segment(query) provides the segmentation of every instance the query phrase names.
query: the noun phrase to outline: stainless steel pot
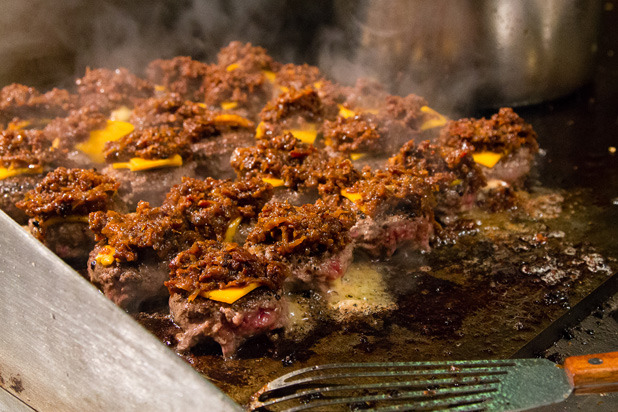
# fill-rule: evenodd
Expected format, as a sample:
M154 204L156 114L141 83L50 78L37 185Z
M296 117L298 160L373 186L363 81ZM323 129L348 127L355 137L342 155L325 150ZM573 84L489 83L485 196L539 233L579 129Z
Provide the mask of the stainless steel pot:
M592 73L601 7L599 0L476 0L463 1L435 0L371 0L357 1L337 0L336 5L337 18L349 42L346 46L359 75L373 76L392 86L392 91L401 94L414 93L427 97L431 103L441 108L450 108L472 105L479 107L517 106L534 103L568 94L588 81ZM349 80L349 66L344 66L347 73L334 66L328 68L339 81Z

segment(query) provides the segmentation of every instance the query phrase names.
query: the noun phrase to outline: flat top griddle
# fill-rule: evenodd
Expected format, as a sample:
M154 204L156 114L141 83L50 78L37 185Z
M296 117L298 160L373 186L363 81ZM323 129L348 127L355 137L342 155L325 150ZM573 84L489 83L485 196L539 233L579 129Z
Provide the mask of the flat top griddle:
M615 130L618 126L618 64L607 51L617 43L618 35L611 24L612 15L605 15L598 68L591 84L562 99L515 110L537 130L543 153L531 182L530 208L542 213L503 212L494 215L470 214L455 229L465 234L452 243L447 242L428 255L401 250L388 261L371 262L386 278L401 310L384 316L373 314L342 324L324 324L300 344L286 343L275 345L257 338L240 351L237 359L223 361L214 347L202 346L186 359L201 373L241 403L273 376L312 364L338 361L496 358L537 355L559 337L563 328L578 322L587 313L617 291L618 249L618 155L613 148L618 146ZM165 319L141 315L138 320L165 341L173 344L174 329ZM477 117L492 113L472 113ZM589 298L577 304L596 290Z

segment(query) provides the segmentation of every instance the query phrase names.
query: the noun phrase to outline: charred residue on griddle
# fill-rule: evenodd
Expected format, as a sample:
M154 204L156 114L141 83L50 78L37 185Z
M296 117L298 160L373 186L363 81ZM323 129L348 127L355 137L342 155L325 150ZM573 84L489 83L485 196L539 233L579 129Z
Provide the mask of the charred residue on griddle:
M25 388L24 388L22 380L20 376L21 375L17 375L12 377L9 379L9 388L13 390L14 392L19 393L23 392Z

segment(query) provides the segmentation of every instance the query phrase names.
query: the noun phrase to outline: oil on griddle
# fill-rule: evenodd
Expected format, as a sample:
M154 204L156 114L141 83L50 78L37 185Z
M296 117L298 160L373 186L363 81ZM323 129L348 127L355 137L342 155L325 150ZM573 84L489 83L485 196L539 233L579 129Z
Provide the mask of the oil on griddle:
M276 63L261 49L233 42L212 66L185 58L152 62L145 80L123 70L91 70L76 82L76 92L54 90L45 94L18 84L5 88L3 170L8 176L3 187L12 195L30 193L17 205L28 214L31 231L62 255L62 238L90 248L87 220L99 243L92 250L63 256L136 319L218 386L242 404L272 376L311 364L341 361L455 359L509 356L613 273L617 262L606 238L616 230L597 230L588 222L612 222L611 211L594 203L595 192L570 185L567 189L544 186L545 176L526 173L537 143L529 126L508 107L488 119L448 122L419 96L392 97L377 84L361 80L355 87L341 87L325 80L317 68ZM232 286L276 285L279 280L271 268L284 264L300 281L282 292L288 304L286 326L227 346L207 340L197 343L172 320L164 285L169 267L190 272L195 262L228 267L221 253L234 253L253 277ZM451 136L477 131L481 135L494 129L515 127L520 142L461 142ZM170 280L170 291L188 301L205 302L210 291ZM302 234L283 246L270 247L266 242L283 222ZM258 287L256 305L276 304L280 297ZM103 174L55 168L59 166L90 168L97 165ZM98 144L105 148L106 167L91 149ZM6 207L24 224L27 218L10 204ZM247 249L224 245L231 240L245 242ZM308 238L312 239L301 254L294 249ZM94 142L112 132L115 142ZM551 157L538 156L539 171ZM236 176L236 182L210 178ZM210 260L198 261L205 249ZM152 204L136 202L146 196ZM153 191L151 181L162 183ZM125 293L135 286L139 293Z

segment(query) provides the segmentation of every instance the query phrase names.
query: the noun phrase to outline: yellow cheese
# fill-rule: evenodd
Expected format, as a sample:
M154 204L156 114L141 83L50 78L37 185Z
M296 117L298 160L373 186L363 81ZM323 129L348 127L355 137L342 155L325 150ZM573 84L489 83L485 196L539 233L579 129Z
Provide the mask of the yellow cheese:
M235 234L236 234L237 229L242 220L242 217L239 217L235 219L229 224L225 234L225 242L232 242Z
M427 130L433 128L440 127L445 125L447 121L446 117L445 117L436 111L431 108L427 106L421 106L420 111L428 115L427 119L423 123L420 128L422 130Z
M235 70L239 68L239 64L237 63L232 63L226 67L226 71L230 72Z
M264 182L269 184L273 186L274 187L279 187L284 185L284 181L281 179L275 178L271 178L263 177L262 179Z
M7 127L8 130L12 130L17 131L22 130L27 127L31 124L31 121L25 120L21 120L14 122L10 122Z
M130 119L132 112L132 110L126 106L122 106L117 109L111 112L110 116L110 120L115 121L119 121L126 122Z
M262 70L262 73L269 82L274 84L276 80L276 75L274 72L266 70Z
M323 82L321 81L317 81L313 83L313 87L318 90L323 87Z
M166 91L166 87L162 85L155 85L154 88L155 91L158 92L162 92Z
M53 217L46 220L38 224L41 226L46 227L55 225L61 223L76 223L74 222L88 223L88 216L72 215L74 216L58 217Z
M34 166L36 167L18 168L11 168L13 167L8 168L0 167L0 180L20 175L27 174L39 174L43 172L42 166Z
M265 123L261 122L257 125L256 129L255 138L258 139L262 138L263 137L265 133L265 129L264 124Z
M246 128L250 128L254 126L253 122L241 116L234 114L221 114L214 117L214 122L220 125L237 126Z
M87 154L94 162L101 163L105 161L103 153L106 141L115 141L130 133L134 130L134 126L130 123L121 121L108 120L105 128L91 131L89 139L87 141L76 144L75 148Z
M302 129L291 129L286 131L289 132L297 139L304 143L310 144L314 143L317 137L317 130L315 126L311 124L306 127Z
M345 189L342 189L341 191L341 195L347 198L353 202L353 203L357 203L362 200L362 194L358 193L349 192Z
M367 156L367 153L350 153L350 159L353 161L355 161L363 158Z
M482 152L474 153L472 155L474 161L477 163L489 168L493 168L497 163L504 155L503 153L499 153L487 151Z
M103 265L104 266L109 266L113 264L115 260L114 256L115 250L114 248L108 245L107 245L103 247L103 249L97 255L94 260L99 264Z
M158 168L171 167L175 167L182 166L183 162L182 157L177 154L167 159L150 160L139 158L132 158L127 162L123 162L113 163L113 168L116 169L126 168L132 171L139 171L153 169Z
M344 118L348 118L356 116L356 112L347 108L340 104L338 105L339 109L339 116L343 117Z
M221 102L221 108L224 110L231 110L236 108L237 106L238 108L238 102L232 101Z
M230 304L236 301L249 293L261 285L258 283L251 283L246 286L242 287L233 287L222 289L200 292L199 295L206 298L213 300L222 302Z

